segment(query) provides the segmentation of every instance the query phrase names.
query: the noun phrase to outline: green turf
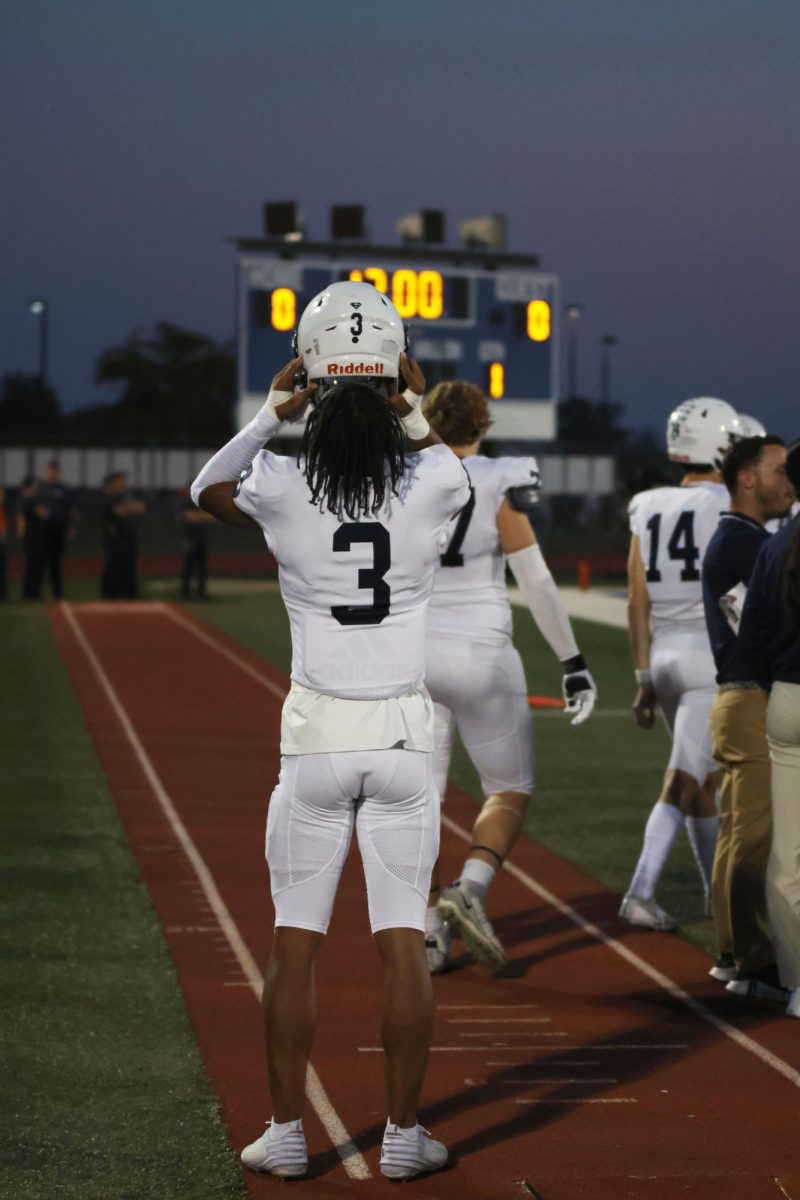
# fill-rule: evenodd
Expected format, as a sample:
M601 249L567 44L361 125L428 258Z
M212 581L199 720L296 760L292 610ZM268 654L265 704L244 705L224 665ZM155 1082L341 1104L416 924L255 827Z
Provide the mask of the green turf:
M0 1196L15 1200L216 1200L246 1195L184 1009L173 968L145 888L139 876L41 608L12 605L0 609L0 719L3 781L3 830L0 862L3 878L0 991L3 1068L3 1136L0 1154Z
M574 621L575 634L599 686L600 700L597 713L585 724L574 729L562 713L537 716L535 723L537 785L525 829L544 844L617 892L624 893L639 854L645 821L657 796L669 753L668 737L660 724L651 733L637 729L629 712L635 689L626 633L591 622ZM287 618L277 592L245 593L190 606L193 611L288 672L291 654ZM702 916L703 902L698 872L685 836L675 848L659 886L659 900L680 922L683 935L711 952L714 947L713 923ZM514 638L524 660L529 688L533 694L560 696L560 667L525 610L514 610ZM481 796L478 778L460 745L454 756L450 780L477 799ZM602 715L624 709L623 715Z

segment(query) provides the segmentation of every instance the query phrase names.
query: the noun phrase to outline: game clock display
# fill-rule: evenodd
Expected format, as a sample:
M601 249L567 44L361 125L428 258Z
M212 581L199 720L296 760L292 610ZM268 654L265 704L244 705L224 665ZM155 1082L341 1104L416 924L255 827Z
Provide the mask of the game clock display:
M420 363L429 388L441 380L463 378L481 387L495 404L495 433L511 437L550 438L554 432L554 406L557 394L559 288L557 277L534 269L531 256L463 253L458 263L437 260L436 252L411 257L407 248L376 254L374 248L351 256L340 247L328 255L299 244L290 251L271 247L259 253L239 247L239 387L244 417L275 371L291 355L291 336L306 304L329 284L347 279L371 284L390 298L408 327L411 355Z

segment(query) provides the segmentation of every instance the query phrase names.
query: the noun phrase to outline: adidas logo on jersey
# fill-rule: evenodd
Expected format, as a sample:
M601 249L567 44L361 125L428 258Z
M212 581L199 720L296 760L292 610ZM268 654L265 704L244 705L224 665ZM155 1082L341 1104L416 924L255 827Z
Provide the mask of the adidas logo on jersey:
M380 374L384 373L384 363L365 364L361 362L359 363L349 363L342 366L333 363L329 363L326 368L326 375L333 376L344 374L363 375Z

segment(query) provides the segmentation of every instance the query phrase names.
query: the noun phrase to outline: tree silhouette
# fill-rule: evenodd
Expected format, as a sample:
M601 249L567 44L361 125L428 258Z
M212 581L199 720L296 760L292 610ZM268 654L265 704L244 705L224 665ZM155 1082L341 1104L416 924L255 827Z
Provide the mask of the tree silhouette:
M0 428L5 436L16 434L48 435L57 433L62 425L58 399L54 390L38 376L21 373L7 373L0 382Z
M121 395L115 404L95 406L75 412L69 422L73 430L155 437L207 437L219 440L230 436L235 388L236 365L232 347L163 320L157 324L151 336L137 329L125 343L106 349L97 360L95 381L118 386Z

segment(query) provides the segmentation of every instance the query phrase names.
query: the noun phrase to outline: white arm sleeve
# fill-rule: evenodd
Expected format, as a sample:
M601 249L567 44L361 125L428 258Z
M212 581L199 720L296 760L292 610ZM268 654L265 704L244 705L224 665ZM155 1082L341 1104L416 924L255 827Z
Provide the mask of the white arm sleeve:
M541 552L539 545L535 544L507 556L507 562L513 573L523 600L528 607L538 628L560 661L564 661L574 657L579 653L568 616L559 597L555 582Z
M208 461L198 474L190 488L191 498L198 507L200 495L206 487L219 483L237 481L242 473L252 462L265 443L273 436L281 423L275 412L275 406L290 398L292 392L269 392L268 400L252 420Z

